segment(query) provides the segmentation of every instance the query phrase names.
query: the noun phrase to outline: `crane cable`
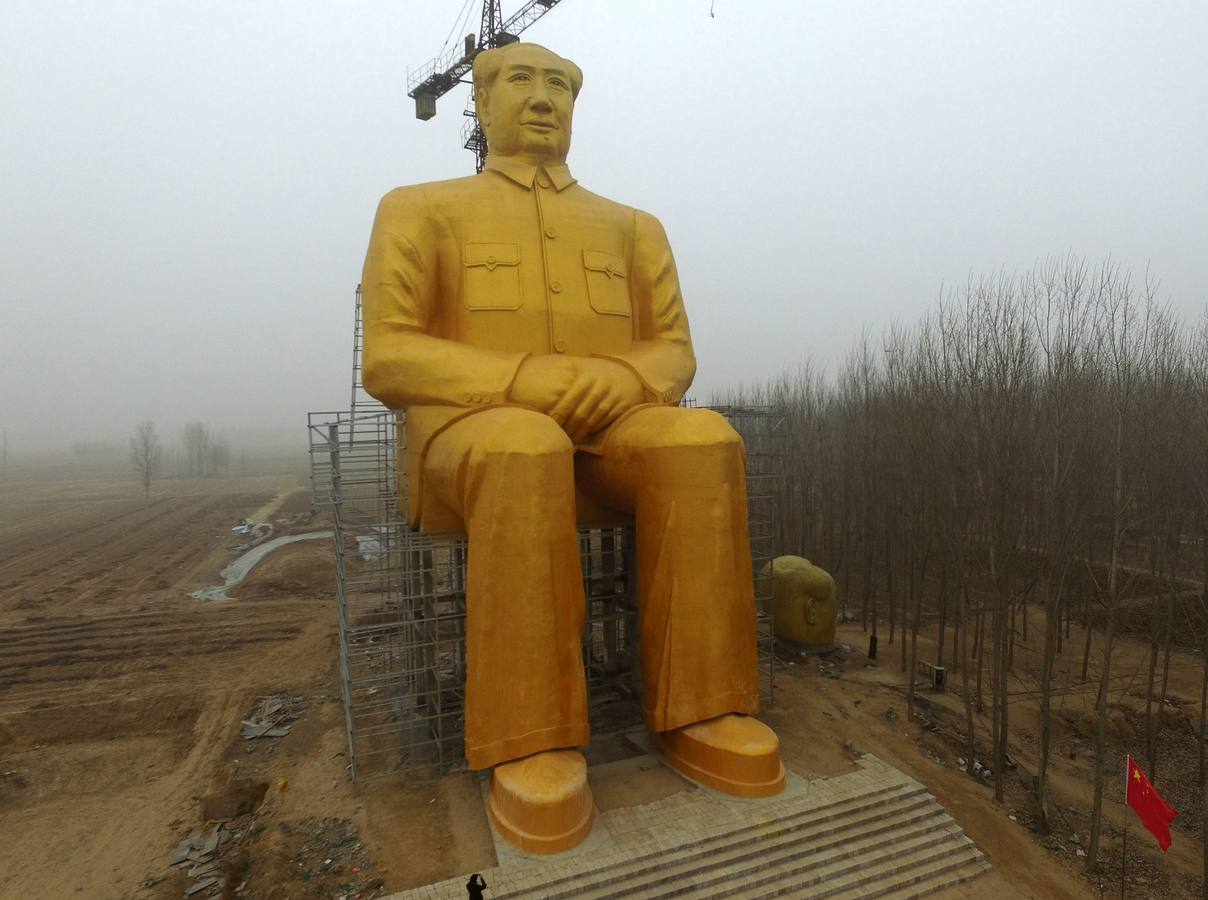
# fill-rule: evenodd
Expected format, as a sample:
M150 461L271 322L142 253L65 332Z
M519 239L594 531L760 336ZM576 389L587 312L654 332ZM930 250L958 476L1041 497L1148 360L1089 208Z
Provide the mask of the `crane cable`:
M447 49L451 42L454 34L459 32L464 26L468 18L471 4L474 0L464 0L463 5L441 48L441 54Z

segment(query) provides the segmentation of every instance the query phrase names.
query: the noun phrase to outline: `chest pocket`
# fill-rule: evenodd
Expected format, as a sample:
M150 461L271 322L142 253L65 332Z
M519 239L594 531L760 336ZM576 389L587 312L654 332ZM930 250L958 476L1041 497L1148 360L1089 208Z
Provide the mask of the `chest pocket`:
M588 289L588 297L590 305L597 313L627 317L631 316L631 304L624 257L605 251L583 250L583 261Z
M522 305L522 292L520 272L520 245L513 243L465 243L463 247L463 298L465 306L472 310L516 310Z

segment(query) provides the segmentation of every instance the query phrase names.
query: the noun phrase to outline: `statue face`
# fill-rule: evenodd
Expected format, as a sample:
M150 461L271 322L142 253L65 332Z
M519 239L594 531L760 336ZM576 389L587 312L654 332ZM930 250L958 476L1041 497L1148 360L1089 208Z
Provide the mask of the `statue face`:
M486 115L480 119L487 137L489 152L494 155L525 158L534 163L560 163L565 161L570 146L573 99L570 76L561 59L540 47L524 46L509 51L504 63L487 94Z

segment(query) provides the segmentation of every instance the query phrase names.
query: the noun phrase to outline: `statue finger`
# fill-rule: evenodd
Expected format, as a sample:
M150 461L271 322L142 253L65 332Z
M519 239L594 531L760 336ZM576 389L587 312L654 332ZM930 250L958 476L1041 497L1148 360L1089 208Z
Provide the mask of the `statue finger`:
M601 402L584 427L584 437L589 436L595 433L615 419L619 411L620 399L615 392L610 392Z
M609 393L607 386L599 383L593 383L592 388L579 404L567 421L566 432L577 442L583 440L591 432L586 428Z
M588 379L580 379L575 381L549 411L549 415L570 434L567 422L592 386L592 382Z

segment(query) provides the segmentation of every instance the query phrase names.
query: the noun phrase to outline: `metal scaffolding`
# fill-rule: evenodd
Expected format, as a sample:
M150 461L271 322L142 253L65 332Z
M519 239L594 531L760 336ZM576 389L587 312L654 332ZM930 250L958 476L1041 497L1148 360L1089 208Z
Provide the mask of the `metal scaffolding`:
M406 525L406 495L400 496L400 415L387 411L310 415L311 458L317 462L315 482L327 491L320 501L332 510L335 536L341 679L353 777L359 780L399 773L424 782L463 766L467 541L462 534L423 534ZM640 723L640 679L638 671L636 573L631 527L581 527L581 561L588 607L582 645L588 683L590 719L595 737L612 734ZM762 408L724 407L718 409L745 438L748 449L748 504L758 612L757 621L761 698L766 705L773 701L774 676L770 611L770 562L778 546L775 484L780 468L780 419Z
M331 508L335 536L341 684L352 774L357 781L402 774L414 781L429 781L464 766L465 637L467 541L462 533L424 534L408 527L403 414L390 411L365 393L361 380L361 298L358 286L355 311L351 407L348 411L309 413L308 424L313 506ZM641 678L638 670L636 572L632 527L581 527L579 537L587 610L582 646L589 693L589 716L594 739L616 733L641 723ZM756 598L760 695L765 706L773 702L774 668L770 562L782 546L776 497L783 466L785 430L783 416L767 407L715 406L745 440L748 507Z

